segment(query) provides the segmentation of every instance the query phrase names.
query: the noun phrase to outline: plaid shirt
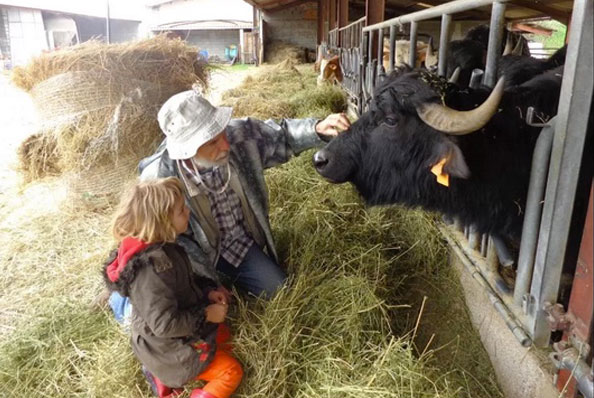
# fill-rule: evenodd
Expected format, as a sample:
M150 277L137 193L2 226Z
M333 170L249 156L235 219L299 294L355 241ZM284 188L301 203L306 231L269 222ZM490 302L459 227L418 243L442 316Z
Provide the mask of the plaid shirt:
M240 201L238 196L231 187L227 187L222 193L213 193L204 188L205 183L211 190L217 192L222 189L226 182L224 177L219 167L199 171L199 176L189 167L182 160L183 170L186 176L198 188L208 196L211 206L212 214L218 226L221 237L221 256L233 266L238 267L241 263L254 241L247 231L244 222L244 216L242 210Z

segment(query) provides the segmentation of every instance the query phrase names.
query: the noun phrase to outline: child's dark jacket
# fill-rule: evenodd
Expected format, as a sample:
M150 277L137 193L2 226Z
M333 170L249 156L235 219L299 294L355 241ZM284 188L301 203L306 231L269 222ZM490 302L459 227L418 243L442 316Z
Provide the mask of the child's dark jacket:
M117 253L111 256L104 268L104 279L110 289L130 298L132 304L131 341L134 352L141 362L168 387L180 387L197 377L210 362L214 354L217 324L205 321L205 308L210 304L207 295L210 290L216 288L216 283L210 279L198 278L191 270L190 262L183 248L173 243L152 245L133 255L119 274L116 281L111 280L107 272L109 264L117 260ZM203 348L197 350L195 345Z

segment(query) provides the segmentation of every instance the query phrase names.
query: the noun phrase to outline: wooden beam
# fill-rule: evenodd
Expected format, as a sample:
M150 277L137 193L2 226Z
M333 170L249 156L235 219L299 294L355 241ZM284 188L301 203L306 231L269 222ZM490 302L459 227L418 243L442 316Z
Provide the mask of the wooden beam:
M337 1L339 0L329 0L329 30L332 30L337 27Z
M535 34L549 37L553 34L554 30L532 25L516 22L514 22L511 27L512 30L516 30Z
M384 21L385 11L385 0L366 0L366 24L367 26L375 24ZM378 44L377 33L376 33L372 43L372 50L371 54L373 59L377 59L378 48ZM381 60L378 61L381 62Z
M541 12L546 15L551 17L565 24L569 22L571 12L565 12L551 8L551 7L544 5L540 2L531 0L513 0L512 4L525 8Z
M385 5L385 0L366 0L366 6L367 26L372 25L376 23L384 21Z
M317 15L317 43L319 46L324 39L324 14L325 0L318 0Z
M295 7L305 3L311 2L315 2L317 0L291 0L290 2L286 1L285 2L281 2L277 5L267 7L264 11L271 12L275 12L280 11L286 9Z
M348 25L349 23L349 14L348 10L349 6L349 0L339 0L338 15L338 27L340 28Z

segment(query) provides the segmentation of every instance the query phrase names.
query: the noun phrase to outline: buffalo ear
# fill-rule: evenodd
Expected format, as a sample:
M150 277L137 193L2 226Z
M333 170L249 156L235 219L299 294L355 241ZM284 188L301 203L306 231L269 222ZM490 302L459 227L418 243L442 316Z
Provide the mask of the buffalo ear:
M461 150L458 146L449 140L446 142L440 143L437 147L430 166L431 167L445 159L445 163L443 166L443 172L451 176L465 179L470 177L470 171L467 165Z

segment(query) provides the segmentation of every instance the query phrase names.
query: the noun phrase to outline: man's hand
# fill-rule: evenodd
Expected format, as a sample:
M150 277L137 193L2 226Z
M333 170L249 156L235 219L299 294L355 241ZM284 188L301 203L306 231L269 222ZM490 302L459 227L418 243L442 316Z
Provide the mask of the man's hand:
M205 308L206 316L206 321L213 323L222 323L225 319L227 312L228 306L221 304L211 304Z
M221 285L215 290L211 291L208 295L209 301L213 303L228 304L231 302L232 298L232 294L222 285Z
M329 137L335 137L338 133L348 129L350 126L350 121L344 113L336 113L328 116L323 120L317 123L315 129L318 134Z

